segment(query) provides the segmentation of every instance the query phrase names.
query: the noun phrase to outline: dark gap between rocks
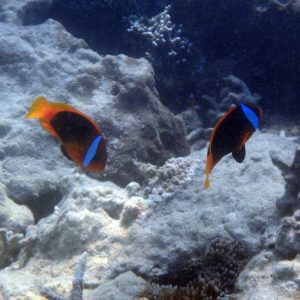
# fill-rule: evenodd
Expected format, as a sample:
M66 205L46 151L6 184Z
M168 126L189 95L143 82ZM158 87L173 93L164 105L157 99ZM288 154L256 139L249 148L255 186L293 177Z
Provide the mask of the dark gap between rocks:
M61 200L63 196L62 192L58 190L52 191L54 190L49 190L51 191L45 191L41 193L36 197L29 200L25 202L27 206L32 212L34 217L35 223L36 224L41 219L48 216L53 213L54 209L54 208Z

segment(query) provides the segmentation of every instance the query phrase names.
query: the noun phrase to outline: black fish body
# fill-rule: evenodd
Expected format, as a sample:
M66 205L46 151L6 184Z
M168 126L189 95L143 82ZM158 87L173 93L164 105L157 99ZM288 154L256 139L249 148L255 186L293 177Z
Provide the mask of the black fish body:
M262 110L257 106L241 104L233 108L232 108L219 120L214 128L210 141L207 154L206 171L206 178L204 184L205 188L209 187L208 177L215 165L227 154L231 153L236 161L240 163L244 160L246 153L245 144L254 132L262 116Z

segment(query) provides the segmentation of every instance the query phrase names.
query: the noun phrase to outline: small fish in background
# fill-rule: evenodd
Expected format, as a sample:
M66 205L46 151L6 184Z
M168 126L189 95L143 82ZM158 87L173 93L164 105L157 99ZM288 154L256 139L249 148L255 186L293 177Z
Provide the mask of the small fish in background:
M260 107L251 104L241 104L228 110L217 123L214 128L211 136L207 154L206 167L206 177L204 183L204 188L206 189L210 187L209 179L209 175L216 164L227 154L232 153L233 158L239 163L243 161L246 155L245 144L257 128L262 117L262 111Z
M196 102L195 97L193 93L190 93L190 94L187 100L187 107L191 109L194 113L196 111L195 104L196 106Z
M66 104L58 102L48 102L46 98L42 97L37 97L33 102L31 107L25 119L35 118L39 119L40 125L60 142L62 153L69 159L78 165L83 169L88 171L95 172L104 171L107 159L106 144L102 132L95 122L88 116L76 109Z

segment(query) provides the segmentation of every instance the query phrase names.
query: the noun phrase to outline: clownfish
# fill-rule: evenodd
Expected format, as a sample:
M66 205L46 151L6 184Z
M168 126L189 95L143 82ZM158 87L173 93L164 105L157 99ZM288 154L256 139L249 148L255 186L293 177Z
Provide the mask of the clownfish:
M244 159L246 154L245 144L257 128L262 117L262 110L259 106L247 104L241 104L232 108L222 116L215 126L213 130L207 152L206 169L206 177L204 183L204 187L205 189L209 188L209 175L216 164L227 154L232 153L233 158L240 164Z
M40 125L58 140L61 145L61 151L65 156L85 170L95 172L104 171L107 159L106 144L101 130L93 120L85 114L74 108L66 104L57 102L49 102L43 97L37 97L33 102L29 111L25 117L27 119L35 118L39 119Z

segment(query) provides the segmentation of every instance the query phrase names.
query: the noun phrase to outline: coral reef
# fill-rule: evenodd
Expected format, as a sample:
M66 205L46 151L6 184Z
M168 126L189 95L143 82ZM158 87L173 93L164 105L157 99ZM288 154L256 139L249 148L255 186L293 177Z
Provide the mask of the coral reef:
M179 159L175 159L169 168L162 166L160 172L171 170L169 177L167 172L159 179L156 168L152 168L153 175L147 175L153 179L154 186L148 190L149 181L143 189L147 204L150 199L149 208L138 222L133 224L130 233L128 246L120 251L119 255L114 258L112 265L112 277L129 270L134 270L146 278L152 278L167 273L166 266L185 254L192 257L196 250L204 248L215 236L228 233L247 246L252 254L260 251L265 239L266 229L269 223L278 218L275 201L283 196L285 191L285 182L281 173L277 167L273 165L270 153L274 151L284 159L288 164L292 164L293 154L297 146L291 141L287 144L287 139L272 135L256 133L252 140L247 144L247 158L243 165L236 165L229 156L223 160L212 177L213 188L204 193L202 186L202 182L204 174L204 160L206 149L192 153L188 158L184 158L179 165ZM139 264L134 263L130 257L133 252L135 258L139 257ZM174 175L179 178L177 184L172 183L172 179ZM168 197L167 188L172 188ZM246 185L249 192L243 191ZM174 165L176 172L171 171ZM266 143L270 149L266 151ZM190 167L187 160L191 161ZM182 174L184 180L180 179Z
M72 163L63 157L58 146L52 138L46 135L37 123L23 120L25 114L32 101L37 95L42 94L53 100L67 102L88 114L101 126L107 139L109 158L108 167L103 177L124 186L133 181L141 183L144 179L137 166L138 161L160 165L170 157L188 155L189 149L182 123L165 107L160 103L156 89L152 66L144 59L133 59L122 55L101 57L89 49L84 41L74 38L57 22L49 20L45 24L25 27L0 23L1 39L0 54L4 59L0 74L4 78L1 82L1 97L12 100L3 103L1 123L1 142L0 146L1 168L0 180L6 187L8 196L18 203L27 205L34 214L35 222L53 212L53 207L59 203L72 184L66 178L78 170Z
M241 78L253 89L263 95L265 106L280 114L282 105L284 105L289 114L294 116L299 113L297 104L298 94L297 84L299 44L296 38L300 33L299 18L299 0L254 0L243 2L236 0L226 2L219 0L196 0L192 1L178 0L152 1L107 1L81 0L75 1L39 0L13 1L3 0L0 5L0 21L29 25L40 24L50 18L57 20L61 23L74 35L85 39L93 49L102 54L117 54L122 53L135 57L142 57L146 51L152 59L156 71L157 85L163 103L177 112L185 108L186 98L192 91L199 98L217 89L223 78L233 74ZM126 31L131 27L136 34ZM137 16L134 21L129 15Z
M31 251L35 241L37 237L36 232L36 227L33 225L29 225L27 228L26 235L18 233L14 233L13 231L9 231L5 228L0 228L0 268L3 268L9 265L12 265L12 268L20 268L24 266L27 262L32 254Z
M279 166L285 175L286 185L286 190L285 195L281 198L277 200L276 205L281 215L285 216L286 215L291 215L295 210L300 208L299 203L299 197L300 187L299 183L300 169L300 149L298 148L295 153L294 161L290 166L285 164L277 157L273 157L273 161Z
M36 299L32 295L39 295L38 286L47 281L51 290L60 295L71 295L71 288L70 284L76 257L86 251L89 258L86 267L85 282L98 282L99 286L94 290L84 289L84 295L89 299L134 299L144 288L147 279L160 278L170 274L168 267L179 262L199 257L199 249L203 251L213 238L220 235L230 235L246 246L250 256L258 252L263 245L269 224L278 219L275 201L283 196L285 191L284 175L273 163L272 157L279 156L290 167L293 162L293 154L298 145L286 137L264 133L256 133L249 145L247 158L243 165L237 165L229 158L225 159L216 170L212 179L213 188L204 192L201 186L203 177L204 160L206 149L192 153L189 157L172 159L159 168L148 164L143 167L150 180L141 186L133 181L124 189L114 184L93 179L84 174L73 173L63 177L68 190L63 199L49 216L41 219L36 225L36 238L29 247L30 255L25 264L18 260L0 272L0 288L4 298ZM195 262L186 274L198 269ZM216 253L215 243L207 253ZM232 278L236 275L237 269L233 269ZM196 275L189 280L197 279ZM201 273L208 277L209 273ZM238 191L235 186L241 187Z
M193 54L199 49L204 59L204 64L194 63L194 68L190 69L190 78L188 86L197 96L208 95L213 91L217 91L223 77L233 74L243 79L251 88L264 97L263 105L274 113L282 114L281 108L284 107L289 117L299 115L299 107L296 100L299 96L295 76L297 72L294 62L299 60L299 44L296 38L300 31L299 20L299 12L294 12L293 7L299 1L259 1L255 0L243 2L236 0L226 2L218 0L197 0L193 1L177 0L172 4L171 14L175 23L182 24L184 34L193 44ZM265 13L258 12L254 9L257 4ZM293 49L288 46L293 44ZM287 8L282 7L288 4Z
M292 216L283 218L276 237L275 246L276 253L282 257L290 260L295 258L298 253L300 253L300 231L299 233L300 225L300 210L296 210Z
M198 105L197 108L193 109L188 109L176 115L176 116L182 120L185 125L185 126L187 133L188 134L190 134L192 131L201 129L203 128L203 124L201 119L201 115L203 114L202 110L201 112ZM187 134L187 139L189 139L189 138Z
M253 5L255 10L259 13L265 13L269 10L271 9L288 10L292 10L296 11L299 10L299 1L297 0L257 0L259 1L255 1Z
M281 220L269 225L266 231L267 235L265 249L251 260L239 278L237 288L240 292L237 299L249 299L255 290L255 297L262 300L273 299L283 300L286 299L300 299L299 287L300 277L299 278L300 264L299 258L300 250L300 237L299 232L300 224L299 195L300 190L298 177L299 173L299 147L295 152L295 157L292 164L278 164L284 171L287 182L286 192L283 197L277 200L277 207L281 216L284 215Z
M300 178L300 148L298 148L295 153L295 155L294 160L292 165L289 169L288 174L286 174L285 178L287 182L287 194L292 197L299 197L300 187L299 176Z
M221 102L219 103L220 109L227 110L230 105L235 104L237 105L241 103L248 103L255 104L261 97L260 95L251 93L248 87L244 81L237 77L232 75L229 75L223 79L225 84L220 93Z
M82 300L82 290L84 285L83 283L83 279L86 266L87 253L85 251L79 258L79 259L75 267L73 281L73 285L70 297L70 300ZM45 287L41 289L41 291L42 295L46 296L48 300L62 300L69 299L59 295L55 292L48 288Z
M186 38L182 37L182 33L181 26L177 26L171 21L170 10L171 6L169 5L159 14L145 21L141 17L140 19L136 16L131 16L130 22L131 26L128 28L128 32L133 32L139 35L147 41L149 45L146 49L145 56L152 62L154 66L159 65L166 61L170 64L180 64L186 62L188 57L187 54L192 54L190 49L192 45Z
M19 249L18 245L21 239L23 239L23 235L21 234L15 234L11 231L8 231L4 228L0 228L0 268L2 268L10 264L15 256Z
M191 261L181 261L175 270L170 270L170 278L167 278L172 281L172 285L163 286L153 285L149 286L145 292L145 296L150 299L157 300L164 300L171 299L182 300L187 299L194 300L198 299L207 300L219 299L224 296L232 292L234 287L235 282L239 274L245 265L248 259L247 253L243 246L235 239L228 237L220 237L211 241L206 250L202 258L197 260L195 258ZM184 286L174 286L174 278L176 283L183 282L188 279L188 283ZM167 281L164 275L164 281Z
M116 0L79 0L75 1L71 0L62 1L56 0L26 0L22 1L14 0L3 0L0 5L0 20L10 23L15 23L25 25L33 25L40 24L51 18L56 20L63 24L74 35L85 39L93 49L99 50L99 53L106 54L116 54L123 53L123 51L119 51L128 37L126 29L129 23L128 19L131 14L141 14L141 15L157 13L165 7L171 0L152 1L148 3L147 1L127 0L122 1Z
M55 258L60 258L81 253L89 249L98 249L98 252L106 252L112 242L115 246L123 244L123 238L134 223L147 209L144 199L137 196L128 196L126 191L109 182L102 183L82 175L75 180L73 189L60 205L57 213L41 220L38 225L37 234L39 242L37 247L46 257Z
M251 93L251 92L245 82L241 79L233 75L228 76L223 78L223 80L220 91L219 96L215 97L208 95L204 95L202 99L203 102L201 106L201 117L203 121L205 127L212 127L224 112L228 110L231 105L237 105L241 103L256 103L260 100L261 96L255 93Z
M299 208L300 190L299 178L300 174L300 148L296 149L294 160L291 167L285 166L285 180L287 181L286 192L284 196L276 202L277 206L281 214L287 215L282 220L278 230L275 242L275 248L276 254L286 259L295 259L296 255L300 253L300 231L299 233L300 225L300 212ZM291 212L294 215L290 216Z
M174 23L171 16L171 5L168 5L158 14L150 18L143 16L130 15L130 26L127 31L133 34L133 38L135 45L139 45L139 55L143 54L152 63L156 73L157 87L161 96L161 101L169 107L175 107L183 101L177 98L186 89L185 84L181 78L184 76L189 77L189 73L191 68L191 60L193 53L193 43L184 37L182 25ZM167 101L172 97L173 99L173 104ZM174 101L175 98L178 102L176 105Z
M26 255L34 238L34 234L33 233L34 229L33 220L33 216L29 209L25 206L16 204L13 200L7 197L6 192L3 186L4 185L0 185L0 269L5 267L9 265L17 259L20 260L26 261Z
M256 299L265 300L272 299L285 300L287 299L292 300L299 299L300 294L299 291L299 272L300 268L299 255L293 260L280 260L271 250L265 250L253 258L246 267L239 277L236 286L236 299L252 299L253 295L255 295Z
M126 300L141 299L140 296L141 291L144 289L146 283L144 279L138 276L131 271L127 271L115 277L110 280L106 281L93 291L90 292L87 296L88 299L98 300L107 299L115 299L115 300L119 299Z
M139 164L140 171L145 176L144 187L142 190L142 194L149 199L153 206L160 202L172 197L181 187L183 185L190 182L195 173L195 168L193 164L192 160L188 159L178 158L171 158L161 167L157 167L153 165L149 164Z
M204 192L202 185L205 171L206 143L211 130L207 129L229 105L247 101L259 101L256 91L263 95L262 105L276 111L280 107L290 111L299 90L294 88L298 72L294 53L298 53L298 12L291 13L292 4L272 4L264 13L253 9L253 2L209 0L144 1L44 0L3 0L0 4L0 78L1 109L0 132L0 299L41 300L41 287L45 288L48 298L63 299L69 294L72 298L126 300L136 299L144 289L147 281L154 278L162 287L151 285L152 297L224 297L233 290L238 300L253 299L254 294L261 300L299 298L300 267L299 242L299 140L297 128L290 138L283 133L256 132L247 145L247 155L243 164L236 164L230 156L224 158L211 175L212 188ZM58 146L36 123L22 120L31 102L38 94L73 105L91 116L103 129L108 146L109 158L107 171L100 175L84 173L62 156ZM137 57L149 51L155 70L145 58L136 59L123 55L101 56L91 50L85 41L72 36L69 31L84 38L101 53L120 53L124 49ZM195 94L195 110L189 109L177 117L159 101L166 103L177 112L186 109L186 95ZM45 21L50 15L61 19L66 29L56 21L50 19L41 25L28 26ZM74 22L93 38L74 31ZM65 10L70 8L70 19L64 18ZM188 142L194 146L190 155ZM136 15L135 23L128 15ZM298 106L290 113L296 115ZM83 252L81 257L74 273L74 267ZM134 32L126 31L130 25ZM252 259L245 266L249 255Z
M204 94L201 99L194 108L185 110L176 116L181 119L185 125L187 132L187 139L191 146L191 150L198 150L206 146L206 144L210 137L211 129L216 123L219 118L233 105L237 105L243 103L257 104L261 97L261 96L256 93L252 93L246 84L243 80L233 75L229 75L223 79L218 88L219 94L214 96Z
M4 186L0 183L0 228L2 227L17 233L25 233L27 226L34 224L33 223L33 216L30 210L26 206L22 205L23 206L16 204L11 198L7 197L6 192Z

